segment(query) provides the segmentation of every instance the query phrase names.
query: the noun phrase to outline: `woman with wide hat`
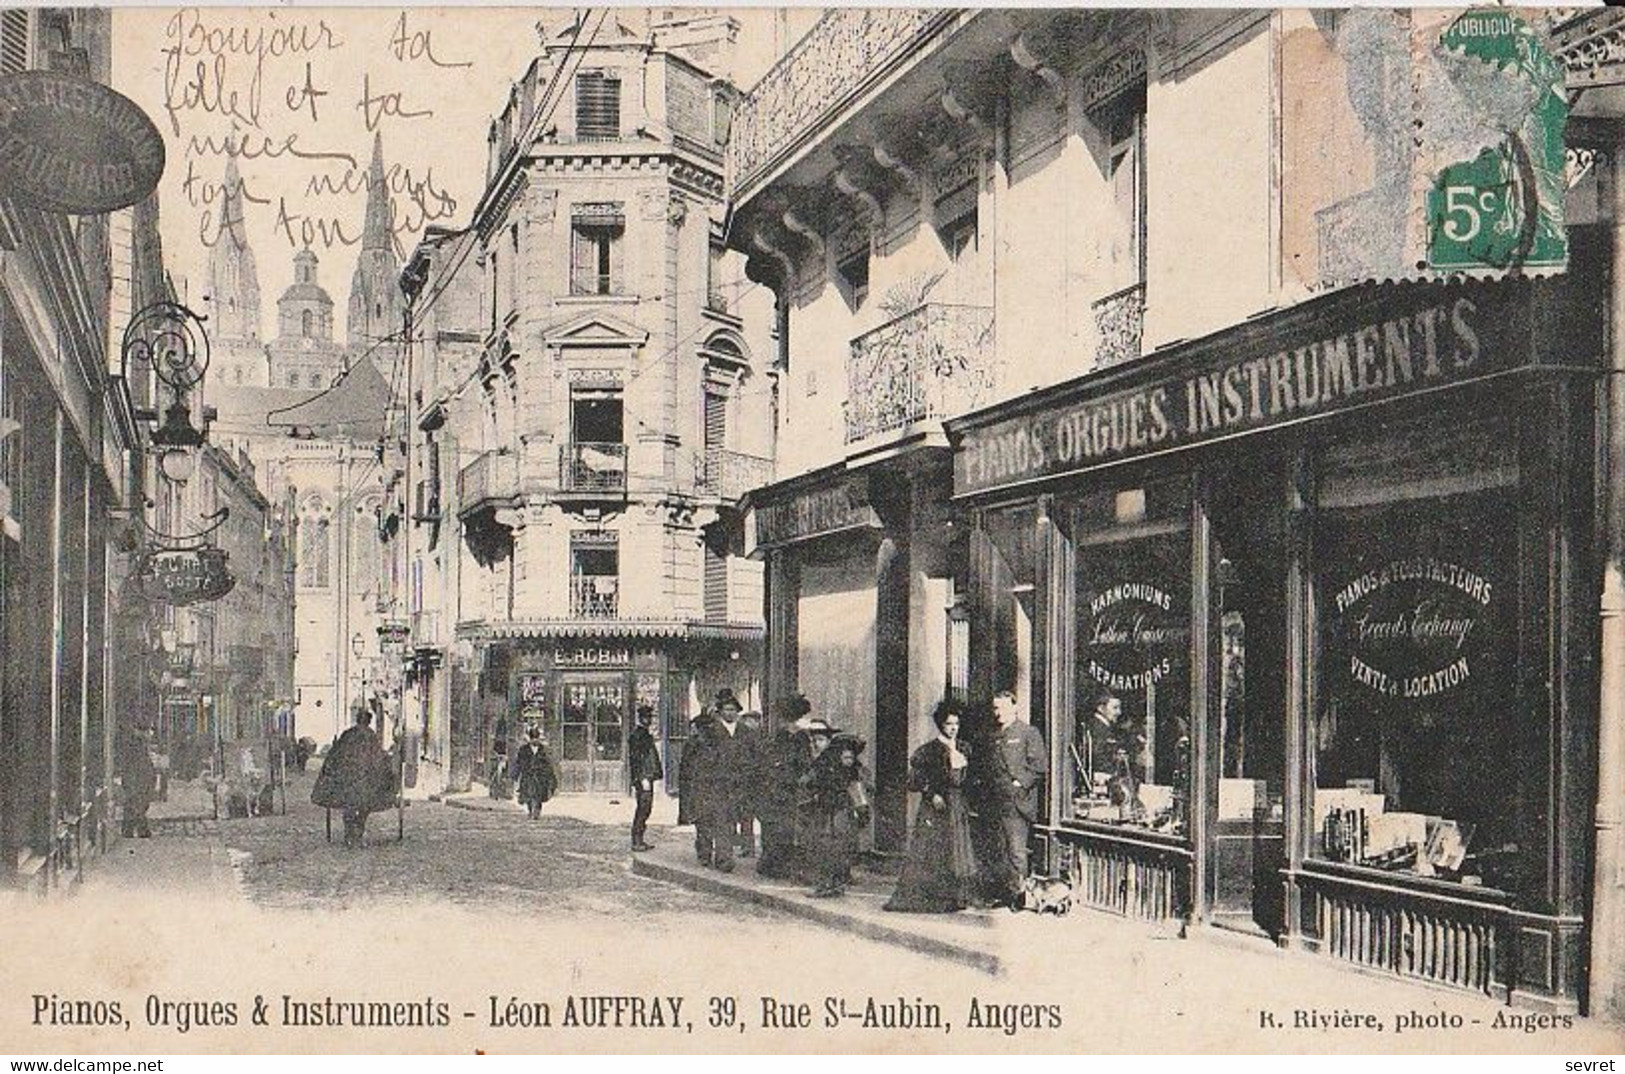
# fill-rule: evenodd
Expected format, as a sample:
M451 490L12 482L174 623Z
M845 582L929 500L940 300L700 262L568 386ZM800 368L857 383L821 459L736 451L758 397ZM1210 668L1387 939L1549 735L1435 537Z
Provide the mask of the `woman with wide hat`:
M819 897L838 897L852 881L852 869L858 854L860 837L870 818L866 773L860 759L867 743L857 735L826 728L813 732L814 747L817 752L803 780L805 787L804 799L809 825L813 894Z

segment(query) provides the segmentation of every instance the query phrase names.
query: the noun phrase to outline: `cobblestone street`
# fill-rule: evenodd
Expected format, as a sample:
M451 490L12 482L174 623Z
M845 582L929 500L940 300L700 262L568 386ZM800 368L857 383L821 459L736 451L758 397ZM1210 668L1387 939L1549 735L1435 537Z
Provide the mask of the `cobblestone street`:
M540 820L529 821L520 809L489 801L490 808L457 808L442 802L416 801L405 810L405 838L397 842L397 816L393 810L370 817L366 848L359 852L343 847L341 817L333 816L333 842L326 841L323 811L309 803L310 774L290 783L287 815L220 821L220 830L246 894L257 904L278 908L334 908L375 905L378 900L432 900L470 908L515 909L545 903L551 912L572 916L623 918L651 912L767 916L765 912L715 896L694 894L629 874L628 822L632 805L592 799L554 799ZM675 832L664 837L682 839L687 833Z

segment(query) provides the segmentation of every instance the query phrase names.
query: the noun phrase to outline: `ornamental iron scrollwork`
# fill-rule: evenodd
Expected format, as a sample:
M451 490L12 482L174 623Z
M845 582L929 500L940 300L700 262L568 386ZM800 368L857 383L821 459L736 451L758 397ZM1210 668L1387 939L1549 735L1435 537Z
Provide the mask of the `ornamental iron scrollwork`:
M121 350L124 376L128 382L131 364L150 366L159 381L178 396L201 384L209 366L210 352L208 337L203 328L205 317L178 303L163 301L146 306L133 315L124 333Z

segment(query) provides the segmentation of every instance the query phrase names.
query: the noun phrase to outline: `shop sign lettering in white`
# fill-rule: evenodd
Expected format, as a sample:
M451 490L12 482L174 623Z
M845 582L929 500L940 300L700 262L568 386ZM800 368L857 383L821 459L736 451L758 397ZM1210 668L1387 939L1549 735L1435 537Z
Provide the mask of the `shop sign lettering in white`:
M1484 656L1488 615L1495 595L1492 581L1459 564L1432 557L1420 556L1391 561L1348 580L1335 591L1332 601L1337 627L1347 651L1347 672L1354 684L1389 698L1423 700L1453 691L1469 681Z
M1086 672L1093 680L1118 693L1138 693L1161 682L1185 654L1189 643L1189 625L1182 620L1178 606L1171 593L1152 583L1126 582L1110 585L1089 598L1088 634L1084 640Z
M1481 309L1482 297L1461 296L1387 320L1310 338L1281 349L1238 357L1224 350L1174 379L1104 394L1095 399L962 432L955 460L955 487L958 494L982 491L1036 478L1068 472L1342 409L1381 398L1485 375L1488 363L1512 361L1506 345L1488 346L1487 332L1500 329L1511 311Z
M557 652L556 662L559 667L607 667L628 666L632 663L631 651L626 648L592 647L578 647L571 649L562 649Z

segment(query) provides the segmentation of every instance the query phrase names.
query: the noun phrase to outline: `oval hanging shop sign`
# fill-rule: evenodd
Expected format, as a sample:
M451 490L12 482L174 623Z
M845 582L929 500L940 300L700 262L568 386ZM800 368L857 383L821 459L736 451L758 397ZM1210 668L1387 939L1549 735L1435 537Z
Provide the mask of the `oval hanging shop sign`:
M228 554L223 550L212 548L185 550L150 550L142 554L136 565L135 574L142 593L150 600L167 605L182 606L217 600L231 591L237 582L227 567Z
M1384 697L1419 700L1449 693L1469 682L1485 655L1493 586L1488 579L1459 564L1428 557L1394 560L1349 580L1333 594L1333 608L1346 653L1346 671L1353 682Z
M165 145L157 126L136 103L106 86L78 77L54 71L27 71L0 78L0 183L11 196L43 210L74 215L105 213L135 205L154 190L165 168Z

